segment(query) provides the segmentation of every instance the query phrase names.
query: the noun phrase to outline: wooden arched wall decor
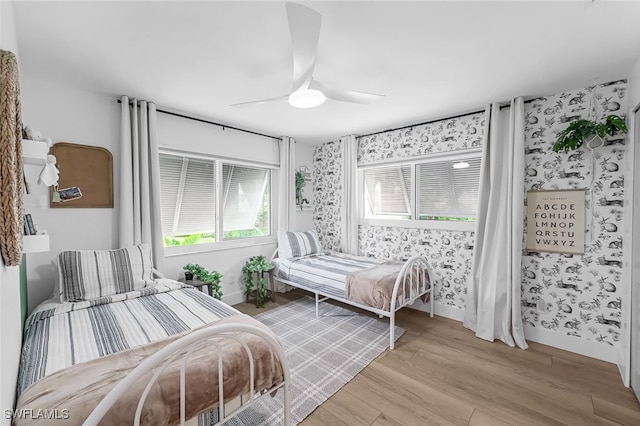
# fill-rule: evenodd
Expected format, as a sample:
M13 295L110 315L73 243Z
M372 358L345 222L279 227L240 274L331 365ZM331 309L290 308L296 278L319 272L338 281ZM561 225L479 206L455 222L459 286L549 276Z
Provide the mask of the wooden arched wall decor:
M61 202L53 202L53 187L51 191L51 197L50 207L55 208L113 208L113 163L112 154L106 148L62 142L53 145L50 152L56 157L59 174L58 191L77 186L82 194L82 198Z

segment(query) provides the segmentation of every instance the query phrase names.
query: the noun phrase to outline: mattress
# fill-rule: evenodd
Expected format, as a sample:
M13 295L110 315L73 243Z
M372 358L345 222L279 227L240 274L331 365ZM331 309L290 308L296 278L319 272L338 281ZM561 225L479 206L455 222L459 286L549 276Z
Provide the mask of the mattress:
M26 320L18 383L18 395L35 382L65 368L166 338L240 313L235 309L195 289L172 280L157 280L157 285L139 290L82 302L64 303L52 301L39 305Z
M376 266L384 262L376 259L337 253L324 253L292 258L276 258L272 262L275 266L275 276L290 281L312 290L316 290L328 296L338 298L346 298L345 292L346 278L350 273L365 270Z

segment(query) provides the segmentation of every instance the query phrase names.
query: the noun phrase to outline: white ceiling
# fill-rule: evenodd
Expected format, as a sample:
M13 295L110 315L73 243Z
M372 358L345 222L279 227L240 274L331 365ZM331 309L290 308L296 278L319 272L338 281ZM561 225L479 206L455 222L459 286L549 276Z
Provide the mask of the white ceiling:
M504 101L516 96L536 96L587 86L594 76L602 83L627 77L640 52L640 2L578 1L560 2L412 1L300 2L323 15L315 78L330 85L386 95L384 99L368 106L328 101L316 109L300 110L283 103L239 109L230 104L284 95L291 90L292 64L288 26L283 2L151 2L19 2L14 5L21 73L115 96L123 94L156 102L161 107L272 135L288 135L304 143L326 142L347 134L364 134L480 109L490 101Z

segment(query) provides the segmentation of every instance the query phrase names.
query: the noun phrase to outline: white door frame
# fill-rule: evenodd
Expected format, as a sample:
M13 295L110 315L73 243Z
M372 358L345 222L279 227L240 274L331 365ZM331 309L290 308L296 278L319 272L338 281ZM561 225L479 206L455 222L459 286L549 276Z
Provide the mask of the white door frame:
M623 325L622 346L624 359L621 368L624 384L632 387L640 402L640 171L634 173L634 170L640 170L640 102L632 109L629 122L630 126L628 153L629 157L628 166L629 178L625 178L625 202L630 203L629 216L627 231L624 241L630 241L624 251L627 264L629 288L628 286L629 303L623 303L622 319Z

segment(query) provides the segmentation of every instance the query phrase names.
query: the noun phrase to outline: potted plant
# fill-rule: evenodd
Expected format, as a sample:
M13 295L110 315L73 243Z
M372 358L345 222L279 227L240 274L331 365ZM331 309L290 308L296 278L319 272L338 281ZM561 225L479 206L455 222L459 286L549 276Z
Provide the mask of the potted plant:
M302 190L306 183L307 179L305 172L302 170L295 170L295 183L296 205L300 207L302 211L303 204L309 204L309 201L303 197Z
M555 144L553 146L553 151L558 152L562 151L566 152L580 148L584 144L591 149L604 145L604 136L613 136L620 132L623 133L627 132L626 124L623 118L617 115L608 115L603 122L598 122L586 119L582 119L576 120L570 123L567 128L558 133Z
M185 280L192 280L194 277L209 286L210 294L213 297L220 300L223 294L220 282L222 276L223 275L216 271L210 271L198 264L193 264L189 263L182 268L185 270Z
M188 280L193 280L194 276L198 271L200 267L201 269L200 265L189 263L182 267L185 271L185 280L190 281Z
M267 272L271 270L273 266L267 262L264 255L249 257L242 269L245 286L245 293L248 302L250 294L254 291L254 275L257 279L255 292L256 296L256 307L264 307L264 304L268 291L266 287L266 281L263 276L263 272Z

